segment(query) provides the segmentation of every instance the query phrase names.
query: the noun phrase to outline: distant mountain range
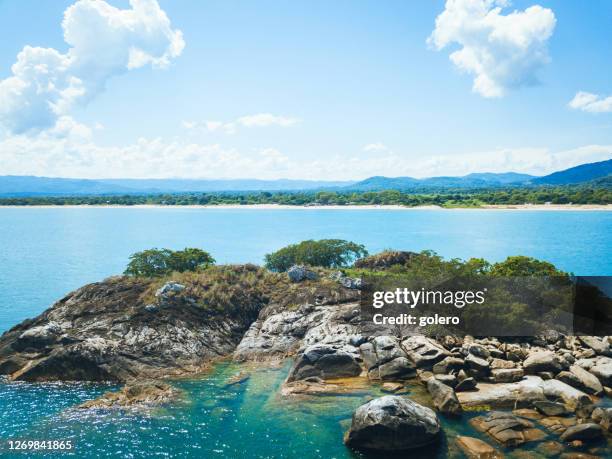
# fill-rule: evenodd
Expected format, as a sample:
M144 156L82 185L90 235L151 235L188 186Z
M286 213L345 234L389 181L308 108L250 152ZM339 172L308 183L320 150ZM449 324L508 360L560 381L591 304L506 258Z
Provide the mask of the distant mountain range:
M474 173L458 177L450 177L444 176L419 179L408 177L398 177L392 178L379 176L371 177L362 181L347 186L350 190L361 191L377 191L391 189L408 191L409 190L418 190L452 188L484 188L506 186L562 185L585 183L605 178L612 175L612 159L605 161L581 165L540 177L524 174L510 172L506 173Z
M0 176L0 196L9 197L88 195L121 194L185 193L190 192L229 192L254 191L308 190L333 189L349 185L355 182L341 181L318 181L282 179L276 180L240 179L217 180L179 179L99 179L95 180L85 179L54 178L30 176Z
M403 191L418 190L488 188L508 186L529 186L577 184L590 182L596 186L609 186L612 179L612 159L581 165L540 177L512 172L502 173L474 173L459 177L445 176L419 179L410 177L390 177L376 176L357 182L293 180L284 179L274 180L241 179L229 180L157 179L101 179L97 180L41 177L29 176L0 176L0 196L9 197L124 194L210 192L281 191L335 190L340 191L377 191L393 189Z

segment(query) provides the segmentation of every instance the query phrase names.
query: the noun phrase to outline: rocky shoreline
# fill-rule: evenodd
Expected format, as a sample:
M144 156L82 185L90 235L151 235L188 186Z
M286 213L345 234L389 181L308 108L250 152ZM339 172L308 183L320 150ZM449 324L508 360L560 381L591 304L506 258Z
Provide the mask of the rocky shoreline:
M80 408L128 407L172 402L177 395L170 384L158 380L199 373L217 359L230 358L239 362L279 362L291 356L294 362L281 392L287 397L351 391L350 386L337 381L353 380L357 384L378 384L390 395L372 400L356 410L344 440L348 447L361 450L401 451L436 443L443 434L439 416L461 419L469 411L483 411L468 422L483 435L482 439L462 436L454 440L467 457L502 457L504 449L534 442L545 454L567 458L610 456L608 443L612 429L612 408L605 408L601 402L612 395L612 338L570 337L554 333L537 338L509 339L443 336L436 339L419 336L362 336L359 325L359 282L340 273L318 272L296 267L290 275L265 273L259 268L249 265L222 268L222 278L242 286L228 300L223 292L213 292L215 278L208 283L197 277L162 281L116 277L84 287L66 296L38 317L19 324L0 336L0 373L12 381L113 381L127 384L124 389L84 404ZM401 394L413 384L422 384L430 394L432 410ZM259 285L273 286L266 290L256 290ZM240 301L242 308L226 307Z

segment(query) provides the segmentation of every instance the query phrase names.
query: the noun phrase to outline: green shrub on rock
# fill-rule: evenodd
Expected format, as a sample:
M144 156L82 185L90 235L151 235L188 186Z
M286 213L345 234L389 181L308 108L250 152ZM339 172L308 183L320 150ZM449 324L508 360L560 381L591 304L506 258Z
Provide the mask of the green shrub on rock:
M339 239L324 239L320 240L309 240L303 241L297 244L292 244L265 256L265 266L272 271L279 272L287 271L291 266L299 264L327 268L339 268L346 267L352 264L355 260L368 255L367 251L363 245L348 241Z
M194 271L207 268L215 263L214 259L209 253L197 248L187 248L178 251L174 251L167 249L158 249L154 248L132 254L128 265L124 272L125 275L140 277L156 277L165 275L174 272L179 272Z

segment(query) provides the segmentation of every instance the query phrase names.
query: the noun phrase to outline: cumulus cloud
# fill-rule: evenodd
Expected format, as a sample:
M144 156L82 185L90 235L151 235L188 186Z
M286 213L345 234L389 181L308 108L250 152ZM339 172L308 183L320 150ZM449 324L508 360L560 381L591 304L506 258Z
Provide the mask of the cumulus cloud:
M65 54L53 48L25 46L11 68L12 75L0 82L0 125L13 134L52 128L63 117L68 116L74 105L86 103L103 90L109 78L147 65L162 68L168 66L171 60L180 55L185 45L181 30L172 29L169 18L155 0L130 0L130 9L118 9L101 0L80 0L66 9L62 25L65 42L70 46Z
M226 134L235 134L240 126L249 128L258 127L269 127L273 126L284 127L289 127L295 125L300 121L296 118L283 116L279 116L268 113L260 113L258 114L242 116L233 121L227 122L208 120L202 122L196 121L183 121L182 126L187 129L203 129L210 132L222 132Z
M388 151L388 149L386 145L380 142L378 142L374 143L366 144L362 149L363 151L368 152L379 152Z
M612 112L612 96L604 97L592 93L580 91L575 96L568 104L571 108L593 113L608 113Z
M547 43L555 28L556 19L552 10L537 5L531 6L522 11L513 11L507 14L502 14L502 9L510 4L507 0L447 0L444 11L436 18L434 30L427 42L437 50L441 50L452 44L457 44L460 48L450 54L450 60L461 70L474 75L473 90L486 98L501 97L510 89L537 84L537 70L550 60L547 48Z

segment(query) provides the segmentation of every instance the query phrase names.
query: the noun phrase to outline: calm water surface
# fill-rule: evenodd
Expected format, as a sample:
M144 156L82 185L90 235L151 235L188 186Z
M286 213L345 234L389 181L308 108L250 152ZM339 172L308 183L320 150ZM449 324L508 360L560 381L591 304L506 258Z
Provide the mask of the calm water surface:
M122 272L132 252L152 247L183 248L187 246L199 247L211 252L219 263L261 263L265 254L291 243L313 238L341 238L363 243L371 253L390 248L416 251L431 249L448 258L482 257L491 261L499 261L510 255L524 254L552 262L560 268L581 275L612 275L612 212L488 210L301 210L162 208L0 208L0 332L28 317L36 316L53 302L77 287Z
M430 248L447 258L482 257L496 262L510 255L524 254L550 261L562 269L582 275L612 275L612 212L539 211L415 210L284 210L165 208L0 208L0 332L28 317L35 316L72 289L123 271L130 253L150 247L182 248L191 245L209 250L220 263L262 262L264 255L287 244L311 238L343 238L365 244L371 252L391 248L417 251ZM278 389L288 369L259 369L246 383L226 388L227 379L240 370L234 364L222 364L200 379L178 382L187 397L185 403L165 409L150 416L121 413L82 413L69 408L110 388L98 385L0 384L0 441L9 438L44 439L72 439L77 445L75 457L353 457L340 441L354 409L369 397L380 395L377 388L350 396L323 397L308 403L294 403L278 398ZM420 457L443 458L456 455L450 440L433 450L423 452ZM449 440L458 432L477 435L466 423L444 421Z

